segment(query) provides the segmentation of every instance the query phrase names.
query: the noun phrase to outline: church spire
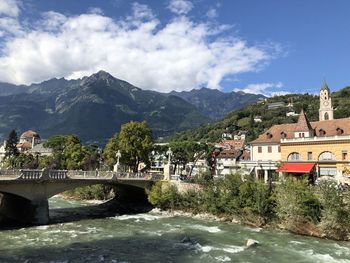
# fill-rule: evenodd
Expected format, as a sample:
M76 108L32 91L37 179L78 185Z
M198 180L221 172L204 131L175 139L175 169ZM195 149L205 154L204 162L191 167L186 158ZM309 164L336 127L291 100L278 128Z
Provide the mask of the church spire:
M329 94L330 92L330 90L327 83L325 79L324 78L323 83L321 87L320 91L327 90Z
M296 130L294 131L301 132L308 132L312 130L313 130L311 125L303 109L302 109L299 115L298 121L296 126Z

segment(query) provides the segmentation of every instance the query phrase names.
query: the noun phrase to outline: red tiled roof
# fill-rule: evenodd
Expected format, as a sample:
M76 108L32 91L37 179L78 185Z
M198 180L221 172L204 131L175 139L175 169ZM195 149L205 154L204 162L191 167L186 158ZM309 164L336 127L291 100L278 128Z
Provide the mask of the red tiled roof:
M23 132L20 137L21 138L30 138L34 137L36 138L40 138L39 134L37 132L30 130Z
M218 158L236 158L236 159L241 156L242 152L241 150L224 150L222 151L221 151L217 157Z
M299 116L297 124L295 128L296 133L297 132L301 132L308 131L312 130L312 128L309 121L306 116L303 110L302 110Z
M315 136L331 136L340 135L338 132L339 129L342 130L342 135L350 135L350 118L344 118L340 119L328 120L312 122L310 124L312 128L315 132ZM291 124L285 124L275 125L270 128L264 133L260 135L257 139L251 142L251 144L270 143L280 143L283 134L287 139L294 138L294 134L297 130L297 123L293 123ZM322 135L320 131L324 131L326 133Z
M18 148L25 149L30 149L32 148L32 144L26 141L25 142L19 143L15 146Z
M217 144L216 145L217 148L224 148L239 149L243 148L245 140L223 140L223 141Z

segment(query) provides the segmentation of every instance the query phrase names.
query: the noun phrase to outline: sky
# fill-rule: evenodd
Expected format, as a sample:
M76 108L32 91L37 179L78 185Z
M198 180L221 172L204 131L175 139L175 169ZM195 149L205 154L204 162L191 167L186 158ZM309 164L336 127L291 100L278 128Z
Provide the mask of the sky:
M140 88L162 92L177 91L186 91L203 87L225 91L242 91L270 96L288 93L317 93L325 79L331 90L336 91L350 84L350 20L348 16L350 9L350 1L346 0L216 0L140 0L136 1L116 0L0 0L0 81L18 84L31 84L54 78L79 78L103 70Z

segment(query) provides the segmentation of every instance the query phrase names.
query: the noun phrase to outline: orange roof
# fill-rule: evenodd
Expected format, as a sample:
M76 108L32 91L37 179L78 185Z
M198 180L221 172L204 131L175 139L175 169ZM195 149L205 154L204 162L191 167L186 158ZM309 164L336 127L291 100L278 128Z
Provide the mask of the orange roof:
M30 130L23 132L21 136L19 137L22 138L30 138L34 137L36 138L40 138L39 134L37 132Z
M245 140L223 140L223 141L217 144L216 143L216 147L220 148L224 148L239 149L243 148Z
M328 120L312 122L310 123L311 127L315 132L315 136L325 136L346 135L350 135L350 118L344 118L340 119ZM257 139L251 142L251 144L270 143L280 143L281 138L285 138L289 139L294 138L294 132L298 132L297 123L293 123L289 124L285 124L275 125L270 128L264 133L260 135ZM322 131L326 132L322 135Z
M25 149L30 149L32 148L32 144L26 141L25 142L19 143L15 146L18 148Z
M304 110L303 109L300 113L297 124L295 130L295 131L299 132L308 131L312 130L312 128L309 121L306 116L304 112Z

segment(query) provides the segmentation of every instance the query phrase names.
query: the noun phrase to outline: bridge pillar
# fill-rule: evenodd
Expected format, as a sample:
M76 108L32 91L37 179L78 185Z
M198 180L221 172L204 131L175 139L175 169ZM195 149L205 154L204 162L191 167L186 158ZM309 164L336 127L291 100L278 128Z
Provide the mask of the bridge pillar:
M0 213L5 220L9 222L17 222L23 224L36 224L34 225L47 224L49 221L49 216L48 201L47 199L39 200L29 200L22 197L11 194L3 194L1 201L0 208Z
M49 223L49 207L47 198L42 200L35 200L31 201L31 207L33 210L33 218L31 223L39 225L41 225Z

